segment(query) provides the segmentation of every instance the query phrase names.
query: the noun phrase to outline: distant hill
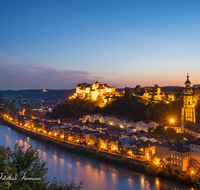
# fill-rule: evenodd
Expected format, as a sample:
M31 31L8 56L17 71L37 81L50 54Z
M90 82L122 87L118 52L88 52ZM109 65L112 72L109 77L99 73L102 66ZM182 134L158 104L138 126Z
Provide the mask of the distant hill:
M75 93L75 89L67 90L58 90L46 89L46 92L42 92L44 91L40 89L36 90L4 90L0 91L0 97L5 96L13 96L23 98L45 98L49 100L62 99L62 100L67 99L69 99L67 98Z
M200 84L195 84L191 87L194 88L200 88Z

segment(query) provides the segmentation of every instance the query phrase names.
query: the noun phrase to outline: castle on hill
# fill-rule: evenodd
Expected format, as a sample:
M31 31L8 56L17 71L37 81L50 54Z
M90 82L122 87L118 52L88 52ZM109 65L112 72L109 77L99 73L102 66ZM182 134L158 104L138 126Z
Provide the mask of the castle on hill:
M165 98L165 94L161 89L159 86L158 88L151 90L149 89L148 91L147 89L143 92L135 92L134 95L146 100L153 101L161 101Z
M76 93L69 99L73 98L80 97L78 98L86 99L90 100L99 101L100 106L105 106L105 104L113 100L116 96L118 97L122 95L120 92L116 92L115 89L115 87L111 87L110 85L106 84L99 84L99 83L97 80L96 82L92 84L84 83L78 84L76 88Z

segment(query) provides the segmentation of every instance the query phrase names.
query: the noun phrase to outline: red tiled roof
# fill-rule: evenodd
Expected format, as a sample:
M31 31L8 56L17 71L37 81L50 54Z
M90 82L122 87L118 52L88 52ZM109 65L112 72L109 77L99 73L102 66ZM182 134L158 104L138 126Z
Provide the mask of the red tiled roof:
M185 128L196 133L200 133L200 124L192 122L189 121L186 125Z
M199 145L200 145L200 138L197 139L190 143L190 144Z
M68 123L73 123L77 121L76 118L60 118L60 122L63 123L61 122Z

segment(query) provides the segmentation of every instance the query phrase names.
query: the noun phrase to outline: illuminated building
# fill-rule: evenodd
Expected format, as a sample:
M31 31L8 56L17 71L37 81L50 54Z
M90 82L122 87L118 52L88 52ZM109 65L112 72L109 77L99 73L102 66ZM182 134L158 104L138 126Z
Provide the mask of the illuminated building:
M118 96L122 95L120 93L115 91L115 87L112 87L107 84L99 84L99 83L97 80L96 82L92 84L84 83L78 84L76 88L76 93L71 97L68 99L79 97L79 98L88 99L96 101L99 101L100 106L104 106L107 103L112 100L114 96Z
M188 166L189 166L190 160L190 151L189 146L187 146L182 142L176 142L174 145L173 143L170 149L170 161L169 166L175 170L184 171L186 171Z
M160 101L164 99L162 98L165 98L165 94L164 93L159 86L158 88L151 90L147 90L146 88L145 92L137 92L133 93L136 95L134 96L137 96L146 100L156 101Z
M186 121L190 121L195 123L196 122L195 113L195 108L193 102L193 97L192 95L193 91L190 86L191 84L191 82L189 80L189 75L187 75L187 81L185 83L186 87L183 91L183 105L181 113L181 132L184 133L184 127L186 123L184 122Z
M191 157L192 158L193 158L199 161L200 159L200 138L199 138L195 140L190 143Z

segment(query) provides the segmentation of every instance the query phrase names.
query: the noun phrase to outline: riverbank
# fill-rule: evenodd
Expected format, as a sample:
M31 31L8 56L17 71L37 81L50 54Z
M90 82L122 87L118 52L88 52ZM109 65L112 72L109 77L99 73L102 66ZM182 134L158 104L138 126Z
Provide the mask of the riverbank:
M124 159L122 155L111 154L107 152L99 151L95 149L88 148L88 147L76 144L77 145L73 144L59 140L48 137L20 127L7 121L4 118L2 124L6 125L15 130L26 136L28 136L34 139L44 143L49 144L58 148L77 154L85 156L94 158L100 160L110 163L125 167L140 172L146 173L146 172L145 168L150 164L148 162L132 159L127 157Z
M42 135L43 134L36 133L33 131L28 130L11 123L4 119L3 124L4 124L26 136L28 136L34 139L39 141L62 149L76 154L81 155L103 161L109 163L114 164L140 172L148 174L152 176L159 177L175 181L178 181L179 183L183 183L187 185L192 185L192 181L190 176L182 173L171 171L169 168L163 169L144 161L137 160L129 158L125 156L115 154L111 154L107 152L99 151L95 149L91 148L81 145L69 143L65 141L57 140L57 139Z

